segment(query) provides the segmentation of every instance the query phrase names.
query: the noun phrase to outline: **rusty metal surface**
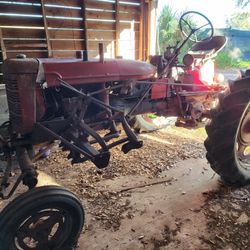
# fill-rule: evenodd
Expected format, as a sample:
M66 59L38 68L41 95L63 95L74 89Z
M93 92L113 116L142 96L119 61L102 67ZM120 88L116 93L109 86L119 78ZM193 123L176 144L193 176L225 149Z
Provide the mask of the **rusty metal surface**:
M60 78L66 81L71 84L85 84L103 82L115 81L130 80L141 80L153 78L156 72L156 68L154 66L144 62L130 60L108 59L103 62L95 61L83 61L79 60L67 61L62 60L61 62L56 61L52 60L52 61L47 60L43 62L43 66L47 84L50 87L59 85L59 81L56 79Z
M13 128L17 133L25 134L31 131L36 120L36 115L37 111L42 115L43 111L38 108L42 107L44 106L36 106L36 98L41 102L40 93L37 89L36 83L36 79L38 67L38 61L34 59L10 59L5 61L3 68L4 72L4 83L6 86L6 92L8 100L9 113Z
M151 99L163 99L167 97L167 93L169 88L169 85L163 84L168 82L168 79L160 79L152 86L151 95Z

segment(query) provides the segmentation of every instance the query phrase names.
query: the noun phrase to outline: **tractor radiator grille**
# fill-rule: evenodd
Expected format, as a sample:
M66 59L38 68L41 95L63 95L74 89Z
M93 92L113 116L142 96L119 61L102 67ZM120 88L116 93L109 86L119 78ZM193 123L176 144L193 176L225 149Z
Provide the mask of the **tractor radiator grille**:
M14 133L18 133L24 135L30 133L34 127L36 110L35 102L36 100L36 80L38 69L38 60L33 58L24 58L11 58L4 61L3 68L3 81L6 87L6 91L8 103L9 112L10 120L12 124L12 128Z
M7 77L4 77L4 82L6 87L6 91L8 102L9 112L10 120L12 124L14 130L18 127L22 126L22 112L19 94L18 87L18 82L16 78L14 76L12 80L11 78L13 77L9 76L5 76Z

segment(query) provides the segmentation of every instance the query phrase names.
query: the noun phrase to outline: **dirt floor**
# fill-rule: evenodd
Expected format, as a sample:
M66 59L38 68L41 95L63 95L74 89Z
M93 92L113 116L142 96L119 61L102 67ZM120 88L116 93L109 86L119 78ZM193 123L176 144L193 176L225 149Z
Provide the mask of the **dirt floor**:
M44 184L53 182L51 175L58 182L76 193L84 205L86 216L85 226L80 238L78 249L83 250L100 250L109 249L116 250L165 249L196 250L209 249L215 250L219 249L228 250L250 249L250 187L238 189L233 189L226 187L221 184L217 175L211 170L205 158L205 150L203 146L203 142L206 135L203 128L191 130L170 126L160 131L139 135L144 141L144 147L124 155L119 148L112 149L112 158L109 167L101 171L96 169L92 163L71 165L69 161L65 160L67 153L58 149L46 159L38 163L38 168L42 171L40 175L40 181Z
M165 249L196 250L209 249L215 250L220 249L227 250L250 249L250 187L238 189L233 189L223 186L220 182L219 178L210 168L205 158L205 150L203 144L206 135L203 128L189 130L172 126L169 126L159 131L140 135L145 144L141 149L132 151L126 155L121 152L119 148L113 149L110 166L103 170L96 169L92 163L78 164L72 166L66 158L67 154L58 148L47 158L37 163L38 168L41 172L39 180L41 185L57 182L73 191L80 198L85 209L86 217L85 226L79 241L78 250L98 250L109 249L116 250ZM7 203L0 202L0 207Z

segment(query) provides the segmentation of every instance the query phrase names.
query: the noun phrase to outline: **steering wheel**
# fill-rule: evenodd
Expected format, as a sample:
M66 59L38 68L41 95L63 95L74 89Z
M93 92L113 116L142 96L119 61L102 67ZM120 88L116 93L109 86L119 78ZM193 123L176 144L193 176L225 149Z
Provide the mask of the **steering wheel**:
M204 40L208 40L211 39L214 33L214 29L212 24L210 20L204 15L198 12L194 11L188 11L181 16L179 22L179 26L181 31L183 35L192 41L197 42Z

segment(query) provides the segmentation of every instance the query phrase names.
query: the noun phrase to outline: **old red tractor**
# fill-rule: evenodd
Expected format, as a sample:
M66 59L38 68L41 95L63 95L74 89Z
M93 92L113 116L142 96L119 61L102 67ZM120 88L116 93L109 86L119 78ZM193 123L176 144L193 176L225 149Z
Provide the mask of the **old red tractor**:
M131 127L132 122L138 114L153 113L165 116L179 116L178 122L185 126L195 125L204 118L212 117L212 122L206 127L209 137L204 144L208 150L207 157L213 169L228 183L238 185L246 184L250 179L248 147L250 143L249 132L250 119L249 104L250 88L249 76L235 82L226 89L214 80L214 68L213 59L226 42L223 36L213 36L213 28L211 22L204 16L196 12L187 12L180 18L180 29L187 38L173 47L168 47L163 56L153 56L150 63L120 59L103 59L103 46L100 46L100 60L88 60L87 55L79 53L81 58L71 59L47 59L27 58L23 55L5 61L3 67L10 119L0 126L1 159L6 162L0 182L0 195L2 199L9 199L21 182L30 189L13 200L0 213L0 249L72 249L78 239L84 223L84 213L80 202L74 194L60 186L50 186L36 187L38 175L33 163L42 152L34 153L34 146L46 142L48 146L55 141L60 141L60 147L69 152L68 157L73 163L80 163L90 160L99 168L107 168L110 158L110 149L121 144L123 153L142 147L143 143L137 136ZM194 45L185 56L181 64L176 60L181 50L189 39L195 40ZM13 167L13 159L17 159L21 173L13 185L9 185L12 178L10 174ZM202 19L203 23L198 23L198 27L194 27L189 22L191 14ZM210 111L221 92L220 102L216 109ZM119 126L123 127L126 136L121 137Z

